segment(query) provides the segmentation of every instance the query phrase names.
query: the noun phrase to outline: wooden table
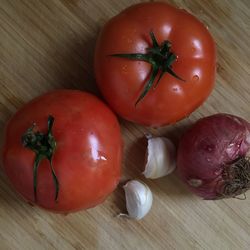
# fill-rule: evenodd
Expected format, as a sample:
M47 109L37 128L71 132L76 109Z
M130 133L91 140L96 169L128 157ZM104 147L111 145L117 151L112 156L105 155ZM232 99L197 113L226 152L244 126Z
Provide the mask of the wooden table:
M205 23L216 40L218 51L218 72L215 90L204 104L188 118L174 125L156 130L135 125L125 121L121 121L125 147L125 155L123 163L123 179L134 178L141 179L149 185L154 195L153 208L145 219L138 221L116 218L117 214L125 210L123 188L118 188L103 204L93 209L65 216L48 213L38 208L30 206L22 201L10 188L1 171L0 178L0 249L68 249L198 249L250 249L250 191L245 201L233 199L214 201L204 201L192 195L174 174L154 181L145 180L140 173L144 161L145 143L142 138L147 131L157 135L165 135L176 141L187 127L196 120L201 117L218 112L227 112L236 114L250 120L250 110L249 106L250 88L250 0L173 0L169 2L192 13ZM23 104L34 97L56 88L74 88L98 93L93 74L93 54L96 37L100 29L107 20L129 5L141 1L133 0L97 0L93 1L81 0L0 0L0 129L2 129L7 119Z

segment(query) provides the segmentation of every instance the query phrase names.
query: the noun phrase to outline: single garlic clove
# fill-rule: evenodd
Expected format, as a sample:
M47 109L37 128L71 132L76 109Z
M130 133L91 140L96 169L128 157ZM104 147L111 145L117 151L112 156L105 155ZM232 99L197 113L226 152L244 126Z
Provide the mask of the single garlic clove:
M126 201L126 206L128 213L128 217L138 220L142 219L149 211L151 209L153 198L152 193L148 186L145 184L136 180L132 180L128 182L124 185L124 186Z
M164 137L147 137L148 139L148 143L146 155L146 162L145 169L143 173L146 178L154 179L162 177L167 175L173 172L176 167L176 150L174 144L168 139Z

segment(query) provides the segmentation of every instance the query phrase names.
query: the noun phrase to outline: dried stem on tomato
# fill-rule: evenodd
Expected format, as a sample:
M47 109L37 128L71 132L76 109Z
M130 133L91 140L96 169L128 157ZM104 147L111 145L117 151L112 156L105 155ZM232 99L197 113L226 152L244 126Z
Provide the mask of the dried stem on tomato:
M132 60L144 61L150 63L152 67L152 70L149 79L145 85L143 90L140 95L135 104L136 105L142 100L153 86L155 82L154 88L156 88L162 77L166 73L168 73L174 77L182 81L185 81L175 73L172 69L172 65L176 60L177 56L171 51L171 44L168 40L164 41L159 45L157 41L153 32L151 30L150 35L150 39L151 37L153 48L148 48L146 54L139 53L123 54L113 54L109 56L124 58ZM159 77L156 81L156 77L160 73Z
M35 131L35 127L36 127L35 123L29 128L27 130L23 135L22 138L22 142L23 146L31 150L35 153L35 158L33 168L33 182L34 196L34 200L37 201L37 179L38 169L41 161L45 159L49 160L51 172L53 178L55 189L55 200L56 202L58 198L59 188L59 182L55 173L52 162L53 155L55 151L56 147L56 143L55 139L52 134L52 129L54 121L54 117L50 116L48 118L48 130L46 134L42 133L38 131Z

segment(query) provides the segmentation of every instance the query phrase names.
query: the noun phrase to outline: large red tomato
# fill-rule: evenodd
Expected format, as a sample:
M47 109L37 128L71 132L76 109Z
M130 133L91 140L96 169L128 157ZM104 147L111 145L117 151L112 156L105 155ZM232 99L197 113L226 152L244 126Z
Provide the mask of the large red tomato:
M104 97L115 112L124 118L137 123L153 126L160 126L175 122L188 115L204 102L210 93L214 85L216 68L216 51L214 42L206 27L193 16L184 10L175 8L165 3L143 3L132 6L113 18L105 25L98 38L95 53L95 73L98 84Z
M15 114L8 123L6 128L3 155L3 166L5 172L16 191L22 195L25 199L46 209L57 212L69 212L92 207L102 202L117 186L120 176L122 145L120 128L116 118L109 108L93 95L83 92L71 90L57 90L39 97L28 103Z

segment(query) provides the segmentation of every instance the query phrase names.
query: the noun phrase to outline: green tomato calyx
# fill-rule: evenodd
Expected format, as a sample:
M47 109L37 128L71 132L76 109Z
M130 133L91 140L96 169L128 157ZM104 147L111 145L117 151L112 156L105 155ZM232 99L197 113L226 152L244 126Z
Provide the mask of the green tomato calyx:
M35 203L37 200L37 179L38 169L41 161L45 159L49 161L55 188L55 201L59 200L58 199L59 187L59 183L53 167L52 160L56 147L56 142L54 137L52 134L52 129L54 122L54 117L53 117L49 115L48 120L48 129L47 133L43 133L35 130L36 125L37 124L33 123L32 127L28 128L26 132L23 135L21 139L22 143L23 146L31 150L35 153L35 157L33 169L33 185L34 197Z
M146 83L143 90L140 95L135 104L135 106L142 100L153 86L154 85L154 89L156 88L164 74L168 73L174 77L182 81L185 81L174 72L172 68L172 64L176 61L177 57L171 50L171 42L167 40L163 41L160 45L157 41L153 32L151 30L150 35L153 47L148 49L146 54L139 53L121 54L113 54L109 56L123 58L133 60L144 61L151 64L152 68L149 80ZM159 74L158 80L156 79Z

